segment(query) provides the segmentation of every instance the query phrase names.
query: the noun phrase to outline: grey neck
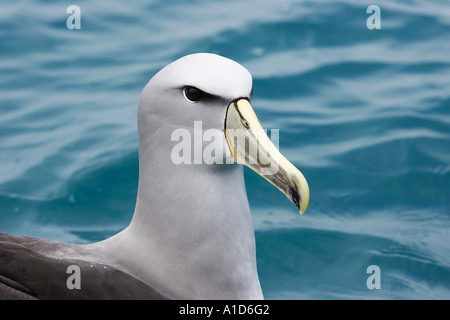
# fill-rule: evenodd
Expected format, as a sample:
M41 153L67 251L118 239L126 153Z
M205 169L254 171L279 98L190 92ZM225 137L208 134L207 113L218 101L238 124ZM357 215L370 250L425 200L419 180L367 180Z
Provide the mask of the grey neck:
M116 261L120 264L126 264L128 270L156 288L170 288L168 295L174 298L203 299L261 299L262 295L256 267L256 255L253 225L245 188L242 165L233 164L187 164L175 165L171 160L170 135L171 131L167 129L157 129L150 135L139 137L139 183L137 201L134 215L130 226L110 241L110 248L122 251L120 255L124 261Z

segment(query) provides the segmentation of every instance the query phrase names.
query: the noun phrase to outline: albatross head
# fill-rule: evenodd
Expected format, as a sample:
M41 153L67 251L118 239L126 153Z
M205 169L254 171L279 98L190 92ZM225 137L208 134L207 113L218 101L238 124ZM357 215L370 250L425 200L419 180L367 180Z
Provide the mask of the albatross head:
M130 225L107 244L111 252L123 252L116 264L125 265L128 272L170 297L181 299L259 299L263 297L256 266L256 248L252 218L246 192L242 166L239 162L249 167L265 178L287 196L303 214L308 204L309 196L308 184L302 174L279 153L263 130L251 106L252 80L250 73L238 63L217 55L201 53L186 56L166 66L151 79L142 92L138 105L139 181L135 211Z
M193 159L199 150L202 157L206 144L214 148L214 164L230 165L230 158L249 167L263 177L286 195L291 202L295 204L301 213L305 213L309 200L309 190L307 182L301 172L282 156L267 136L254 112L250 102L252 94L252 78L250 73L238 63L215 54L200 53L186 56L166 66L151 79L143 91L139 102L138 117L140 151L145 148L151 132L155 132L163 127L172 131L172 140L176 130L184 130L195 136L195 126L204 131L208 130L212 133L207 141L202 140L201 144L191 143L187 145L193 149L181 151L186 160L194 165L203 162L211 163L202 159ZM216 156L223 149L223 157ZM174 153L172 149L172 162Z

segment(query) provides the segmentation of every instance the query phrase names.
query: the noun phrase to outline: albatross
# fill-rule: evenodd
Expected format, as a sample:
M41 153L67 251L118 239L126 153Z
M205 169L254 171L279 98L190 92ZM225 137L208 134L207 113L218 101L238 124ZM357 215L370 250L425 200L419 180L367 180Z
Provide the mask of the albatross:
M139 182L134 214L128 227L106 240L89 244L73 244L22 236L0 233L0 298L5 299L263 299L257 268L254 229L244 181L243 166L248 166L285 194L301 213L305 212L309 201L308 185L302 173L280 154L263 130L251 105L252 89L252 77L248 70L236 62L216 54L198 53L185 56L169 64L158 72L147 84L141 94L138 105ZM189 142L192 150L178 148L182 139L173 132L184 132L195 136L199 129L203 132L210 131L209 138ZM203 159L184 161L209 147L213 149L214 162ZM77 288L70 284L71 270L77 273Z

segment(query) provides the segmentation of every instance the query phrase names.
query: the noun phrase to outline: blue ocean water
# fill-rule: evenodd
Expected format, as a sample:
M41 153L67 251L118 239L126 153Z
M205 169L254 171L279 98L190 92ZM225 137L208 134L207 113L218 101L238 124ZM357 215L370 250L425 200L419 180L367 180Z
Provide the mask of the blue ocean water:
M217 1L196 0L184 1L18 1L0 3L0 231L77 243L87 243L104 239L125 227L131 219L137 190L138 166L136 107L141 90L150 78L167 63L192 52L214 52L235 60L252 72L254 83L253 105L264 127L280 129L280 151L303 172L310 184L311 200L307 213L301 216L279 191L251 171L245 171L247 190L256 229L258 271L266 299L450 299L450 4L445 0L363 1L295 1L291 0ZM68 30L66 9L71 3L81 7L81 30ZM381 29L368 29L366 8L374 3L381 8ZM369 290L366 284L369 265L379 265L381 289Z

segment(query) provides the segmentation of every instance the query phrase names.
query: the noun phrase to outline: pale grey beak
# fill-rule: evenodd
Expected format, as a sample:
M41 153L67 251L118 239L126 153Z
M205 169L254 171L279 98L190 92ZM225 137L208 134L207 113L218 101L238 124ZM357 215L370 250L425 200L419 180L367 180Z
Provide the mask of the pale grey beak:
M309 188L306 180L302 173L285 158L273 144L262 127L248 99L242 98L233 101L228 107L226 115L224 132L231 152L238 161L250 168L267 180L288 197L298 208L301 214L305 212L309 202Z

